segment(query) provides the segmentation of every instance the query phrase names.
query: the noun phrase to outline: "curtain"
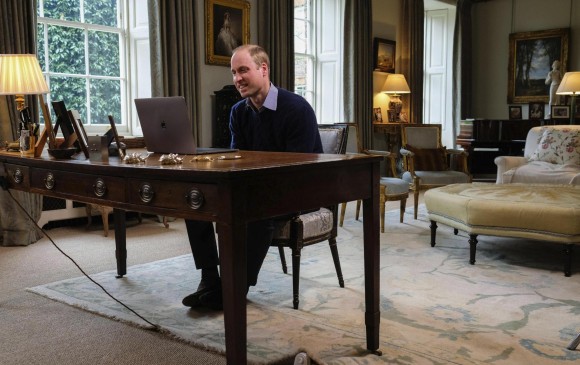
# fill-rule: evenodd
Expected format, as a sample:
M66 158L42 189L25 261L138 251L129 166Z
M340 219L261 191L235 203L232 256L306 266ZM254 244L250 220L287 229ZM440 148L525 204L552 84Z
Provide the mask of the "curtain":
M258 44L263 47L269 55L270 59L270 78L273 84L288 90L294 91L294 79L295 75L294 60L294 0L266 0L258 2Z
M457 0L453 52L453 88L452 92L453 98L452 102L453 122L453 136L457 136L460 128L459 124L461 120L472 116L472 103L471 99L472 77L472 51L471 42L472 38L471 25L472 0Z
M357 124L363 149L372 149L372 98L373 83L372 45L372 0L346 0L345 7L344 38L344 61L343 70L344 108L345 122Z
M201 131L202 123L198 106L201 102L199 84L199 66L196 61L198 49L196 15L195 10L196 2L189 0L149 0L148 3L151 52L151 68L152 96L183 96L187 104L192 122L192 127L197 143L201 143Z
M0 246L24 246L35 242L42 237L41 231L37 230L34 222L38 221L42 212L42 195L10 190L10 192L0 189ZM36 54L36 18L37 0L1 0L0 5L0 54L20 54L25 53ZM13 97L0 96L0 137L2 142L7 140L11 141L17 139L17 122L19 118ZM38 122L38 114L37 97L26 97L26 105L30 108L32 117ZM25 213L14 200L12 195L26 211ZM0 175L4 175L3 167L0 171ZM30 221L28 213L34 221Z
M424 4L423 0L401 0L400 41L400 48L401 54L399 63L398 72L404 74L411 90L411 94L406 94L402 96L404 108L408 110L409 119L411 123L423 124L423 90L424 64L423 60L424 54Z

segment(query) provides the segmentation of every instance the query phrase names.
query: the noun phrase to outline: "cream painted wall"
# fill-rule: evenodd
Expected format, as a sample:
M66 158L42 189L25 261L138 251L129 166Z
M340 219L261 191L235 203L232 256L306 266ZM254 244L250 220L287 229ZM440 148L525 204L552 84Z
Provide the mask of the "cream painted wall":
M205 60L206 55L205 48L205 28L206 24L205 9L205 1L195 1L198 22L198 43L199 47L198 58L198 62L200 66L200 73L201 77L200 81L201 101L201 146L204 147L210 147L212 142L212 127L214 118L214 92L223 88L223 86L233 84L230 70L228 66L206 65ZM253 44L257 42L257 9L256 0L249 0L250 4L250 40Z
M516 32L538 31L559 28L571 28L568 71L580 71L580 44L576 41L580 35L580 0L496 0L473 4L473 81L474 91L472 97L474 118L495 119L508 119L507 89L508 87L509 33ZM527 105L522 104L522 112L525 119L528 114Z

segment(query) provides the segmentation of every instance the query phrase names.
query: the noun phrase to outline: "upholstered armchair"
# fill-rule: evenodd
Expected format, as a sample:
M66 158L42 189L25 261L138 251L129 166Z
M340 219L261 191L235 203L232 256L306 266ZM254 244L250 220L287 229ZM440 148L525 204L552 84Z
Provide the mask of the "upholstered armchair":
M511 183L562 184L580 185L580 125L551 125L531 128L527 134L523 156L498 156L494 161L497 166L497 174L496 183L500 184Z
M419 195L420 191L451 184L472 182L472 178L467 168L467 154L464 150L449 149L442 145L441 138L441 124L402 124L401 129L401 139L402 147L400 151L403 159L403 167L405 171L401 178L408 182L414 194L414 218L417 220Z
M279 221L275 226L274 237L271 245L278 247L282 263L283 272L287 274L287 266L283 247L289 247L292 252L293 301L294 310L299 308L299 291L300 261L302 248L314 244L328 241L340 287L345 287L336 243L337 231L337 205L329 207L323 207L315 211L297 215L291 219ZM318 125L324 153L339 154L344 154L346 149L348 133L347 125Z

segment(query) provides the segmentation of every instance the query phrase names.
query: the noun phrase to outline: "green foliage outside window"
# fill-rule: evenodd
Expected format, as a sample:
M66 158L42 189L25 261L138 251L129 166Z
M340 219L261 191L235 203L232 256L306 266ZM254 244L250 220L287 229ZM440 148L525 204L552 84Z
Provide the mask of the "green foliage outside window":
M78 110L84 123L94 125L109 125L107 115L112 115L119 125L122 121L122 93L124 82L121 78L120 54L122 37L118 23L118 0L44 0L44 9L40 9L43 3L39 1L39 20L37 29L38 41L38 56L41 67L46 74L50 88L49 100L54 101L63 100L68 108ZM56 24L50 19L62 20ZM98 30L90 25L99 25Z

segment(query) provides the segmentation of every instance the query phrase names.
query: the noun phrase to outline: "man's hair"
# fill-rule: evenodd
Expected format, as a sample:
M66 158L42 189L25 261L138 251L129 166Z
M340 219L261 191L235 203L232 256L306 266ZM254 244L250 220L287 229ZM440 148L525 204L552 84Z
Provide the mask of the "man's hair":
M269 57L266 51L262 47L258 45L247 44L238 47L233 50L232 55L241 50L246 50L249 54L257 66L261 66L262 63L266 63L269 71L270 65Z

